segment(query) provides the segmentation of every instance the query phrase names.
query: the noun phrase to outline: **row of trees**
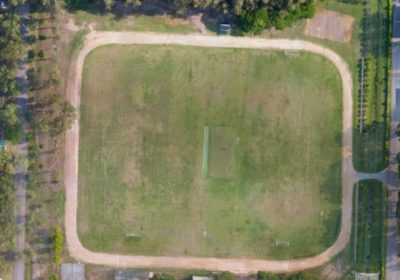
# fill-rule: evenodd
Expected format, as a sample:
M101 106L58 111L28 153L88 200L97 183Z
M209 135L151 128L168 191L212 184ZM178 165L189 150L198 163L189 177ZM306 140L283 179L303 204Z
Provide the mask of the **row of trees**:
M20 19L14 8L23 1L15 0L7 1L11 7L7 10L0 13L0 140L15 143L19 142L21 133L20 130L19 111L19 107L16 102L16 97L18 90L16 79L18 65L23 49L20 31ZM15 234L14 205L15 200L13 194L15 187L14 177L15 173L14 167L15 157L11 149L7 146L0 149L0 274L4 267L4 262L9 258L13 259L14 255L12 254L14 247L13 238Z
M16 74L19 60L23 49L22 44L20 30L20 17L14 12L14 8L8 11L0 14L0 138L16 143L20 140L20 124L18 116L19 107L15 102L15 96L17 95L18 91L16 79Z
M29 84L30 98L29 102L30 108L28 118L32 127L38 131L48 133L53 137L59 135L69 128L71 124L76 117L76 113L73 107L60 93L60 89L61 77L58 62L52 57L47 55L44 49L35 50L37 46L41 46L40 42L53 39L57 40L59 34L55 34L53 38L48 38L46 35L40 34L38 36L30 34L28 42L33 48L28 51L28 58L34 67L29 68L27 72L27 77ZM34 31L47 28L44 27L45 21L33 18L30 21L30 27ZM44 10L46 8L45 4L37 2L35 7ZM42 67L41 64L47 61L51 61L51 67Z
M224 15L236 17L238 23L243 32L259 34L266 28L274 27L278 29L283 29L291 26L298 20L306 18L311 18L315 13L315 5L314 0L298 0L276 1L254 0L167 0L163 2L168 4L181 14L192 8L211 9L219 12ZM122 6L130 6L137 7L145 3L147 0L65 0L68 6L72 8L92 8L96 7L101 9L110 10L117 5Z
M7 257L14 257L11 253L15 247L13 242L15 233L14 218L14 198L13 193L15 184L14 183L14 168L13 164L14 160L14 156L9 152L5 150L1 150L0 153L0 275L4 267L4 265Z
M59 94L60 75L57 64L51 69L46 69L46 71L42 67L32 68L29 69L27 75L29 82L29 89L35 93L33 96L31 104L31 112L33 115L29 118L33 127L39 131L48 133L53 137L59 135L69 128L76 117L76 112L73 106L69 102L65 100L63 96Z

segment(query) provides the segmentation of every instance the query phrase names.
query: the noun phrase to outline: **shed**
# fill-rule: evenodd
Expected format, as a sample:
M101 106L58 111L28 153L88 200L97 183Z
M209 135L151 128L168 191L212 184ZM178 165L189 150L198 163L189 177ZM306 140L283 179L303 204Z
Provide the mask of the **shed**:
M74 263L63 263L65 264L61 264L61 280L84 280L84 264Z
M213 277L203 276L197 276L193 275L192 278L192 280L214 280L214 279Z
M222 33L230 33L231 31L231 24L223 23L222 22L219 26L219 31Z
M114 280L148 280L154 276L153 272L138 270L116 269L114 275Z

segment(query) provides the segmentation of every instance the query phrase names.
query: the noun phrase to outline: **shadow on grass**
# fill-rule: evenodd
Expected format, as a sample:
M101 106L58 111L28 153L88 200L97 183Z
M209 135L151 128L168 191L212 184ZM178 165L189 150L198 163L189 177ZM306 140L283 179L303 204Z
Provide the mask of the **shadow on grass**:
M338 161L330 166L330 168L325 172L324 176L325 180L324 181L321 185L320 188L320 192L324 199L333 204L335 204L340 205L342 196L342 186L341 181L342 173L341 175L342 167L342 161ZM332 179L334 178L339 178L338 180Z

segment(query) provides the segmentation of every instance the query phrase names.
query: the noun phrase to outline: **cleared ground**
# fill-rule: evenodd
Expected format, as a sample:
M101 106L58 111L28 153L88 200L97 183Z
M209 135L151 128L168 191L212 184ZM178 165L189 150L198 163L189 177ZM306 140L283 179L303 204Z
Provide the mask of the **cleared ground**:
M307 20L307 24L305 30L305 35L316 37L322 39L327 39L332 41L344 43L349 41L350 43L353 29L354 18L350 16L332 11L328 10L319 10L316 14L312 19Z
M95 50L87 58L83 80L81 114L79 221L79 233L83 245L92 250L154 255L240 256L289 258L312 255L322 251L334 242L337 233L341 188L340 176L341 110L341 87L337 71L327 60L315 55L286 56L282 53L261 51L143 46L107 46ZM210 126L208 178L201 177L204 126ZM288 247L273 245L278 241L290 242Z

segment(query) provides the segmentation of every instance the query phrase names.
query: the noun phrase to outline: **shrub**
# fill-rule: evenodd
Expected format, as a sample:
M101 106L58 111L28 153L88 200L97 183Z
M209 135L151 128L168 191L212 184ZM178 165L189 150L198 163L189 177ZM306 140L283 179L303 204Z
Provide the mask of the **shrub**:
M273 274L269 272L267 272L259 271L257 274L257 280L279 280L279 277L278 276Z
M309 274L304 272L301 272L294 275L290 275L292 276L288 277L288 280L319 280L318 278Z
M36 54L34 50L29 50L28 53L28 59L32 60L33 59L35 58Z
M227 271L223 272L219 274L218 273L217 280L235 280L235 276L231 273Z
M44 59L45 55L44 51L42 50L41 49L38 53L38 57L41 59Z
M54 274L48 277L50 278L47 279L52 280L59 280L59 278L57 274Z
M163 274L155 274L153 278L155 280L173 280L177 279L173 276L168 274L161 273Z
M56 254L53 258L53 260L54 264L58 265L61 264L61 256L57 255Z
M55 227L54 230L53 244L54 256L53 260L56 265L57 263L57 265L61 263L63 248L63 244L64 240L61 228L59 227Z

